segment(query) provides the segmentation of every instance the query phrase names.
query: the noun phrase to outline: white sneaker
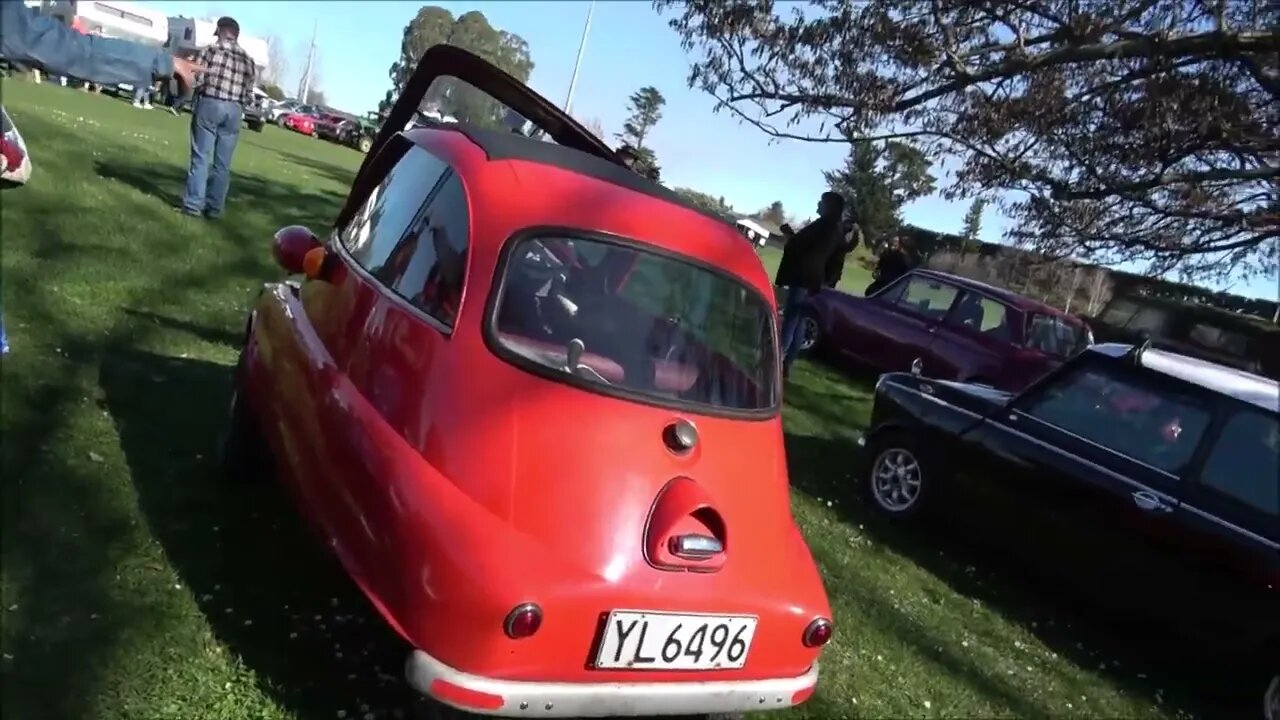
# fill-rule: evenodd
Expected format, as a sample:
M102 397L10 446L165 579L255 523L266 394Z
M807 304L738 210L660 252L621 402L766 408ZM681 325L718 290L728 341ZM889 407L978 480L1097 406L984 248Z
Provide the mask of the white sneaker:
M135 108L139 108L139 109L143 108L143 105L138 101L133 101L132 106Z
M144 102L142 106L143 109L153 109L153 105L148 101L149 102Z

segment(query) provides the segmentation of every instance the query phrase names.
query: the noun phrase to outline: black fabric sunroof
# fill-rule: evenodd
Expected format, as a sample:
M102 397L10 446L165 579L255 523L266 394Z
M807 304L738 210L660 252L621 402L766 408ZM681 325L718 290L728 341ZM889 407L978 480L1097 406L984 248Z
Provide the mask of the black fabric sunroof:
M556 167L617 185L691 210L709 218L728 224L724 217L691 204L669 189L625 167L591 154L550 142L532 139L514 132L494 130L460 123L440 126L458 130L478 145L490 160L522 160Z

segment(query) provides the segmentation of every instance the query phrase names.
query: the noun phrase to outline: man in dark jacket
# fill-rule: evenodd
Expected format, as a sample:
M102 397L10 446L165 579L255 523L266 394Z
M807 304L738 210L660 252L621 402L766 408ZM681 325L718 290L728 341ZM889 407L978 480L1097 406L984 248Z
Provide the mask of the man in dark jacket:
M863 294L869 296L890 284L919 264L919 259L914 250L914 244L909 237L895 236L889 246L879 257L876 268L873 272L873 281Z
M790 368L799 352L801 341L801 318L810 296L821 290L827 279L827 266L833 254L838 254L844 243L841 219L844 207L843 197L836 193L829 192L822 194L818 207L819 218L797 232L793 232L789 225L783 225L781 229L787 239L775 279L775 285L787 289L784 304L780 342L783 359L783 376L789 376Z

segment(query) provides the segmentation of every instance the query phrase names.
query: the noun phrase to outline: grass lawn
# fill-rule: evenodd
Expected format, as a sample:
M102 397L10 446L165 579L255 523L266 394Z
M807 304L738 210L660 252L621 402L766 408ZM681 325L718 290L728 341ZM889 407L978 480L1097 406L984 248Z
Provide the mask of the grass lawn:
M243 313L260 282L277 276L267 248L275 228L296 221L321 229L332 219L360 157L356 152L275 129L241 135L227 218L214 224L174 214L187 160L186 120L70 89L9 80L3 84L4 102L27 139L37 164L33 181L0 199L4 313L12 351L2 362L2 532L0 714L14 719L287 718L396 717L410 699L400 676L404 650L302 528L272 488L228 485L217 478L213 457ZM836 612L838 635L826 654L818 695L790 717L985 716L1172 717L1192 707L1187 699L1144 669L1043 591L991 571L947 544L881 524L851 495L853 441L868 419L869 385L802 362L784 411L797 517L821 565ZM857 288L867 283L850 271L845 281Z

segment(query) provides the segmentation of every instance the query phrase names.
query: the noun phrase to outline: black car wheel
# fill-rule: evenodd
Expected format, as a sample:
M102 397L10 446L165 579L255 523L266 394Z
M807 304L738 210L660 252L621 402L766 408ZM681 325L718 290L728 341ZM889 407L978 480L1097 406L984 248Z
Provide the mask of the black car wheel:
M220 457L223 471L230 479L253 479L265 473L269 467L269 454L255 417L244 398L241 388L246 362L243 350L233 373L225 427L220 446Z
M817 347L821 339L821 327L816 314L811 311L806 311L802 316L800 320L800 345L799 349L802 351L809 351Z
M912 517L919 513L932 493L932 484L936 479L931 471L932 464L927 452L916 439L901 431L888 431L872 440L868 455L871 459L863 485L866 496L876 510L884 514L895 517Z
M287 128L286 116L282 115L277 118L276 123L278 127L283 128Z
M255 132L262 132L264 128L264 121L249 122L248 125L249 129Z

